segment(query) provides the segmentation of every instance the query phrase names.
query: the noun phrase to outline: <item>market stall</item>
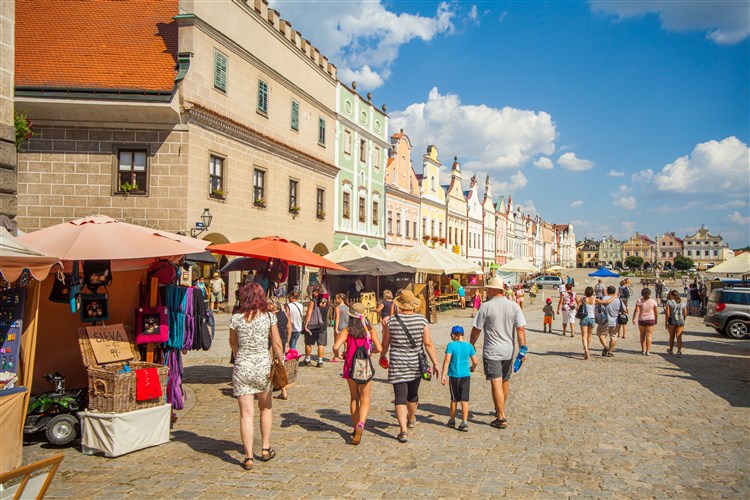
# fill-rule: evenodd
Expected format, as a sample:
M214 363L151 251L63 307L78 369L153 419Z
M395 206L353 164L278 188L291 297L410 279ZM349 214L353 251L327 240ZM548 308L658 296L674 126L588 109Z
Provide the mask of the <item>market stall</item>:
M110 457L125 449L129 451L163 442L163 433L157 441L141 440L136 447L121 445L131 438L133 429L118 426L116 421L128 421L128 413L150 407L160 408L161 425L169 425L170 406L179 410L183 404L181 387L182 351L210 346L210 337L206 337L208 319L201 290L191 284L183 271L188 267L179 265L184 256L204 251L209 242L128 224L103 216L90 216L43 229L23 236L19 240L61 258L66 272L48 277L41 285L41 299L34 380L40 383L44 374L56 372L63 374L69 387L84 387L88 396L87 412L80 413L84 449L102 451ZM92 421L102 421L102 415L108 415L112 424L94 432Z
M2 377L0 389L0 434L2 438L0 449L0 474L18 468L23 462L22 451L23 423L32 385L37 335L40 289L40 282L46 278L50 272L60 268L59 258L47 256L19 242L11 236L4 227L0 227L0 283L2 302L0 306L0 341Z

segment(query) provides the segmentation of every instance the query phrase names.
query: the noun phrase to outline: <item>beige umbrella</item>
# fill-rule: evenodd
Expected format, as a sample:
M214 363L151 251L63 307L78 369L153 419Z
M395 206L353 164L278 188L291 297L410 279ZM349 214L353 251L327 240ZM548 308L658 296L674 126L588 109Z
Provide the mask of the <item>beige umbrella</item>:
M371 257L370 253L366 250L358 246L348 244L325 255L325 258L330 261L336 263L355 260L365 257Z
M718 274L750 274L750 253L744 252L706 271L707 273Z
M540 271L536 266L522 259L515 259L499 267L499 270L511 272L526 273L532 273Z
M549 267L545 270L547 271L556 272L563 271L567 268L558 265L554 265L554 266Z

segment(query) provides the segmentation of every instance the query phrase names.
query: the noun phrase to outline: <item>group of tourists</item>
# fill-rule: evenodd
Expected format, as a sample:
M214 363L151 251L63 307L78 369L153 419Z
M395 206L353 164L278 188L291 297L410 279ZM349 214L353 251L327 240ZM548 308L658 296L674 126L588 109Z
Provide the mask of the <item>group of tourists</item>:
M556 313L562 317L562 335L566 336L569 325L571 338L575 336L575 321L579 320L583 350L583 359L589 359L591 339L596 334L601 344L603 357L614 357L614 350L619 338L625 339L630 311L628 305L631 295L628 279L621 280L619 288L612 285L605 287L600 278L595 286L586 286L583 295L576 294L571 283L567 283L559 295ZM639 329L641 354L647 356L651 354L653 333L658 321L659 309L663 311L665 328L669 333L669 343L668 354L675 353L675 343L677 356L682 356L682 336L687 308L678 291L674 289L670 290L663 285L659 291L663 293L663 298L653 298L651 289L647 287L643 288L640 296L635 302L631 323ZM544 308L544 331L552 331L552 324L555 314L550 297Z
M379 365L388 371L387 381L393 388L396 419L399 429L395 439L406 444L410 432L417 424L420 382L434 378L450 389L450 416L446 424L463 432L469 431L467 424L471 374L478 364L474 345L483 334L483 366L486 379L490 381L496 416L489 425L499 429L507 428L506 408L516 343L521 347L519 363L526 360L525 317L517 302L506 300L503 281L494 277L485 286L487 298L476 311L468 343L461 325L453 327L442 365L440 366L427 319L418 312L422 301L409 289L400 290L395 297L389 294L379 306L382 318L382 339L367 318L365 307L360 303L348 305L344 295L336 295L334 317L335 340L333 346L334 358L342 362L342 376L349 388L352 429L350 443L357 446L361 441L369 413L374 371L371 359L377 354ZM317 366L321 366L325 344L328 297L320 287L311 288L312 297L305 313L294 291L288 295L289 304L282 304L275 298L268 299L262 286L257 283L247 283L239 291L239 307L230 319L230 344L235 362L232 379L233 391L239 405L241 437L245 451L243 467L249 470L253 467L253 422L255 401L260 413L261 450L260 461L272 460L277 454L270 444L272 421L272 395L269 375L274 358L283 364L286 351L293 348L301 332L305 337L305 356L300 364L310 364L312 345L318 345ZM458 406L461 410L461 423L456 427ZM283 389L278 398L287 399Z

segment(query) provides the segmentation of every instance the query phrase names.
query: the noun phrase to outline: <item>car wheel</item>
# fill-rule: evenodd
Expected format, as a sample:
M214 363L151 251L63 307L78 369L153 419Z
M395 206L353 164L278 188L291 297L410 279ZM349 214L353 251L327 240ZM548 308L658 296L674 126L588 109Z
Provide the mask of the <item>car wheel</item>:
M555 290L558 290L559 289L559 285L555 284L552 288Z
M61 414L52 418L49 423L46 430L46 435L50 443L60 446L68 444L76 438L78 433L77 429L78 421L75 417L69 414Z
M748 336L748 324L744 321L740 319L732 319L727 323L726 328L727 335L735 339L740 339L744 338Z

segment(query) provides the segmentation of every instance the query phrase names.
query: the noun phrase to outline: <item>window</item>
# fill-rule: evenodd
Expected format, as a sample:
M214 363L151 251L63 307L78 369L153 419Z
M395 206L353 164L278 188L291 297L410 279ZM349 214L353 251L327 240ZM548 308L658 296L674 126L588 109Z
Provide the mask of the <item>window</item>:
M360 195L359 200L359 210L358 212L359 222L365 222L366 220L366 216L365 212L366 206L366 199L364 195Z
M316 216L321 219L325 218L325 209L324 198L325 190L322 188L317 188L316 197Z
M714 256L718 256L718 250L714 250L713 253Z
M360 162L366 162L367 142L365 139L361 139L360 142L360 149L359 154L360 158Z
M692 251L690 250L688 250L687 253L688 256L692 256Z
M325 146L326 130L326 122L324 118L320 117L319 120L318 142L320 146Z
M447 232L448 240L448 244L452 245L452 241L453 233L449 227Z
M427 220L428 219L424 218L422 220L422 232L423 236L427 236Z
M413 238L416 239L418 238L417 226L417 222L415 220L413 223Z
M268 86L266 82L259 80L258 83L258 95L257 110L263 114L267 114L268 110Z
M224 159L214 155L210 155L209 190L211 196L223 198L225 196L224 183Z
M454 236L455 244L460 245L461 243L459 239L458 238L458 228L454 228Z
M435 236L435 220L431 220L430 222L431 226L430 230L431 228L430 234L431 236Z
M393 215L392 211L388 211L387 216L387 230L388 234L393 234Z
M377 201L373 201L372 206L372 224L374 225L378 225L379 217L379 202ZM400 219L400 214L399 217Z
M405 223L405 238L408 239L410 238L410 228L411 222L407 220Z
M128 150L122 149L118 151L118 161L117 192L126 193L134 193L145 194L147 191L147 150Z
M214 51L214 87L222 92L226 92L227 82L227 56L218 51Z
M373 166L376 168L380 168L380 161L381 151L380 147L375 146L373 152Z
M704 252L704 256L709 256L710 252L709 250L705 250Z
M464 231L465 230L461 229L461 240L460 240L463 245L464 237Z
M291 128L296 131L299 131L299 102L292 100L291 105Z
M352 151L352 134L350 130L344 129L344 153L348 155L351 155Z
M443 234L443 222L440 222L439 225L439 237L442 238Z
M298 198L298 181L290 178L289 183L289 210L294 212L299 211Z
M400 236L402 235L401 226L402 220L402 216L400 212L396 214L396 234Z
M260 205L265 205L265 171L260 169L255 168L253 172L253 203Z
M344 191L343 196L342 202L343 214L343 218L346 219L350 219L350 193Z

